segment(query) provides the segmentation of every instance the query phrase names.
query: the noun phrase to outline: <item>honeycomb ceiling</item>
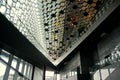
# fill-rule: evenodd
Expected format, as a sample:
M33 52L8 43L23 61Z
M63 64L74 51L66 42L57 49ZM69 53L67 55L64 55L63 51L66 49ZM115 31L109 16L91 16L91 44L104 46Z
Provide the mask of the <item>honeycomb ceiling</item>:
M104 2L101 0L43 0L42 2L41 0L42 6L42 13L44 26L45 32L46 44L46 48L48 52L49 56L51 56L52 59L55 60L60 57L62 53L67 52L67 48L70 47L72 47L72 43L74 43L75 42L77 38L81 36L80 33L86 29L87 29L87 25L89 24L91 20L95 15L97 11L98 9L99 11L100 5Z
M15 26L31 43L42 53L50 60L53 62L57 60L57 59L61 57L61 55L66 54L67 51L68 53L68 48L71 48L74 43L81 37L88 28L87 25L92 21L94 17L97 13L101 7L105 0L0 0L0 12L4 14L7 18L8 20L12 22Z

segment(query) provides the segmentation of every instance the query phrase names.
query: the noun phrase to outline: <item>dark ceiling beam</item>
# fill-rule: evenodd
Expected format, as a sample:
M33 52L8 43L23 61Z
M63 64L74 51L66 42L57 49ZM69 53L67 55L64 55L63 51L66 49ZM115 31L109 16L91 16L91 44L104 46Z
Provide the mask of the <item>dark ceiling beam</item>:
M36 47L32 45L29 41L29 40L26 39L14 26L10 21L8 21L6 17L0 13L0 47L1 47L8 50L8 51L17 56L25 60L26 60L31 63L39 67L45 66L43 65L49 66L53 68L56 68L44 55L35 48Z

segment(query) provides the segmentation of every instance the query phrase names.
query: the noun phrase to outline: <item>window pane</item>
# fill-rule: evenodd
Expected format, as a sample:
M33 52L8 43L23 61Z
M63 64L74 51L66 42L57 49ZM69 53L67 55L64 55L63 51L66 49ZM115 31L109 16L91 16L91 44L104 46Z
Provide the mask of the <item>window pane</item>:
M94 80L100 80L100 75L99 70L97 70L94 75L94 77L93 75Z
M11 66L15 68L16 68L17 62L17 60L13 59Z
M54 72L52 71L46 71L46 75L45 73L46 77L46 80L53 80L54 74Z
M30 77L31 79L33 68L33 67L34 66L30 65Z
M105 80L109 75L108 69L101 69L102 79L103 80Z
M112 73L115 69L116 68L110 68L110 73Z
M27 65L25 63L24 74L25 75L27 67Z
M2 48L2 52L6 53L6 54L10 55L10 53L3 49Z
M72 76L76 75L75 74L74 70L73 72L72 70Z
M21 76L18 74L17 73L18 77L17 75L17 80L20 80Z
M54 72L52 71L46 71L46 76L50 76L53 77L54 76Z
M13 80L15 73L16 72L12 69L10 69L10 71L9 75L8 80Z
M60 74L57 74L57 80L60 80Z
M30 64L28 67L27 77L29 77L30 71Z
M22 72L23 62L20 62L19 71L20 72Z
M71 72L69 72L68 74L69 78L71 76Z
M75 75L77 75L77 72L75 70Z
M9 55L3 52L1 52L0 58L4 60L6 62L8 62L9 58Z
M6 70L6 66L1 60L0 63L0 80L3 80L4 75Z
M17 72L17 80L23 80L23 77L19 74Z

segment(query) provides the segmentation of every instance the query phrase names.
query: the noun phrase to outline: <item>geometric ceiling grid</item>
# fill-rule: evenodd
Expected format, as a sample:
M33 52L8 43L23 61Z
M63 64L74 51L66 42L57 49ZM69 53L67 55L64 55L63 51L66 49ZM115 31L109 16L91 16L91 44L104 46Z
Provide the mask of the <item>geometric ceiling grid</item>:
M72 44L76 39L80 37L80 33L86 29L88 24L89 24L91 20L95 15L98 10L99 10L100 6L103 2L103 0L58 0L51 0L43 1L45 0L41 1L42 5L42 13L44 25L46 38L46 46L48 53L52 58L54 60L55 60L61 56L61 54L68 50L67 49L67 48L72 46Z
M59 58L60 58L63 53L67 52L67 49L71 47L74 42L82 36L82 33L88 29L87 25L89 24L100 9L102 6L102 4L107 0L0 0L0 12L5 15L8 20L12 22L17 29L31 42L36 48L50 60L55 61Z

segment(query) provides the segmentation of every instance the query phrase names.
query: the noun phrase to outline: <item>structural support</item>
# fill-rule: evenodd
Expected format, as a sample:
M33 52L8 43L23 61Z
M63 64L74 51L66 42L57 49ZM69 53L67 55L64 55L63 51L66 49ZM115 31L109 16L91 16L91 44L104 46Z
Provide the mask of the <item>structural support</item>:
M54 80L57 80L57 76L58 72L56 70L54 73Z
M46 74L45 76L46 70L46 66L44 66L43 69L43 80L45 80L45 78Z
M80 67L77 67L77 80L80 80Z
M35 79L34 78L35 66L34 64L32 72L32 76L31 80Z
M99 69L100 76L100 80L102 80L102 78L101 69Z
M19 58L17 61L16 71L17 70L19 70L20 60ZM15 75L13 80L17 80L18 74L15 70Z
M29 66L27 62L27 64L25 76L28 77L27 73L28 75L28 68Z
M10 66L7 66L3 80L8 80L10 70ZM11 54L9 57L8 65L11 65L13 58L13 56Z

